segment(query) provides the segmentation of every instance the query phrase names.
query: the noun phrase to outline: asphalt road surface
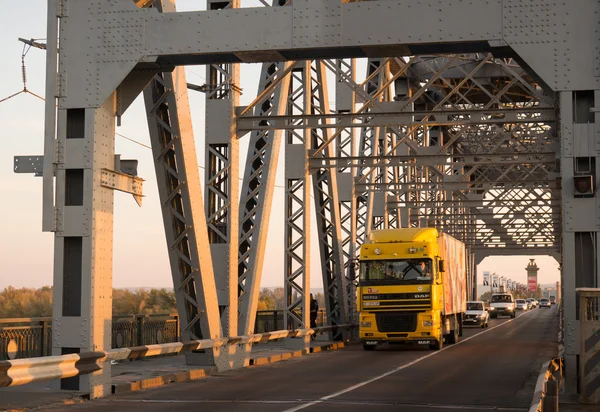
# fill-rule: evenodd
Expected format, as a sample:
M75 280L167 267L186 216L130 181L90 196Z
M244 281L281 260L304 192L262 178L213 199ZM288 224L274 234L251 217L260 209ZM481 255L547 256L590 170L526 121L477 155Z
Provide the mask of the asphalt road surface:
M357 412L362 411L393 412L416 411L527 411L530 405L535 385L542 363L557 355L558 309L554 306L550 309L535 309L519 314L516 319L502 318L490 321L490 328L467 327L458 344L444 346L444 350L437 352L422 348L413 348L395 345L381 347L372 352L363 351L361 345L351 345L341 350L297 358L270 365L229 372L200 381L184 383L52 409L76 412L142 411L146 412L165 411L248 411L252 412L339 411Z

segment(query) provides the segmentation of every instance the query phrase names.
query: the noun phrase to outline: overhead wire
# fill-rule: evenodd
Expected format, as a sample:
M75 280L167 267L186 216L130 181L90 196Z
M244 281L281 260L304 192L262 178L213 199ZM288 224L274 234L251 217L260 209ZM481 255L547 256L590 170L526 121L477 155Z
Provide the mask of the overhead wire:
M22 93L28 93L41 100L45 102L44 98L34 93L27 89L27 82L26 71L25 58L27 54L31 48L31 44L23 44L23 50L21 56L21 67L23 86L23 90L16 93L10 95L4 98L0 99L0 103L4 102ZM121 133L115 132L115 136L116 135L138 145L151 150L152 147L135 139L129 137ZM205 81L205 77L196 72L189 68L185 68L191 73ZM286 189L286 187L282 185L275 184L274 186L280 188ZM45 40L43 39L31 39L32 42L38 40ZM199 166L199 168L205 170L205 166ZM239 177L239 181L243 181L243 177Z
M149 146L132 138L131 138L120 133L114 133L117 135L127 140L149 149L153 149ZM274 186L276 187L285 189L285 186L275 184ZM205 170L206 168L203 166L197 166L201 169ZM243 177L239 177L239 181L243 181Z

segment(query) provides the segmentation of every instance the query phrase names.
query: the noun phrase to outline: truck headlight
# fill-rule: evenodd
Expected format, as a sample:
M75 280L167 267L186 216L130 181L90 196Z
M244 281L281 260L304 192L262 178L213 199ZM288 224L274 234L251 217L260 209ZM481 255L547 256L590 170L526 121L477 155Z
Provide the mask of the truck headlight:
M360 327L366 328L370 328L371 326L371 322L369 321L367 322L360 322Z
M433 325L433 321L423 321L423 326L426 327L432 327Z

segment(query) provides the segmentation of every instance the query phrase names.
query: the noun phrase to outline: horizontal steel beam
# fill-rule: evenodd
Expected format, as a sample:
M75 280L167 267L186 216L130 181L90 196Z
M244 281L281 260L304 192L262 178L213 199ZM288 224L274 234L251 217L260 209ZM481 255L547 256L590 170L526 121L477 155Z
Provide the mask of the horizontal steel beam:
M14 173L32 173L34 176L39 177L43 176L43 164L44 156L14 156ZM131 160L120 159L120 155L115 155L115 170L131 176L137 176L138 160L129 159Z
M101 186L132 194L138 205L141 206L143 197L143 180L144 179L104 168L101 171Z
M375 157L367 156L339 157L330 157L326 158L314 157L309 153L309 164L311 169L334 168L346 168L412 166L456 166L487 165L496 163L504 165L525 164L544 164L555 165L556 161L556 152L531 153L516 153L475 154L420 154L400 156L384 155Z
M536 217L540 216L549 217L560 217L561 213L552 210L550 211L542 211L538 212L527 210L529 211L511 211L494 213L496 212L483 212L475 211L475 212L468 210L464 215L459 215L461 216L436 213L420 214L422 213L411 214L411 216L422 217L446 217L450 216L457 219L465 219L465 217L472 217L474 218L484 216L501 217L502 219ZM450 209L460 209L457 207L455 208L447 208Z
M403 111L333 114L329 114L270 116L243 116L237 118L237 129L239 138L250 131L259 130L279 130L313 128L353 128L391 126L400 126L445 127L473 125L512 124L520 124L551 123L555 121L554 108L536 108L534 109L479 110ZM433 120L427 120L419 121L418 117L436 118ZM237 110L244 110L243 106Z
M555 180L524 180L522 181L503 181L481 182L431 182L423 183L419 182L411 183L356 183L355 185L357 192L421 192L451 190L487 190L534 189L556 189L557 185Z
M483 200L472 199L440 201L421 201L417 202L413 201L408 202L400 201L387 201L387 208L411 208L411 209L439 207L447 208L451 205L456 208L461 207L506 207L523 205L524 202L544 202L541 204L528 204L528 207L557 207L561 205L560 198L543 199L505 199Z

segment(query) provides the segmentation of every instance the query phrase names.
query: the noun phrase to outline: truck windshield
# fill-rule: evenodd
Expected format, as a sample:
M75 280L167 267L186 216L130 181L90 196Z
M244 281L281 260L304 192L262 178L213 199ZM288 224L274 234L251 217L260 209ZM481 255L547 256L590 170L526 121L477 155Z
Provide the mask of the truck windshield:
M367 261L362 261L360 265L360 283L365 285L380 284L430 284L432 279L431 259L411 259L409 260L389 260Z

